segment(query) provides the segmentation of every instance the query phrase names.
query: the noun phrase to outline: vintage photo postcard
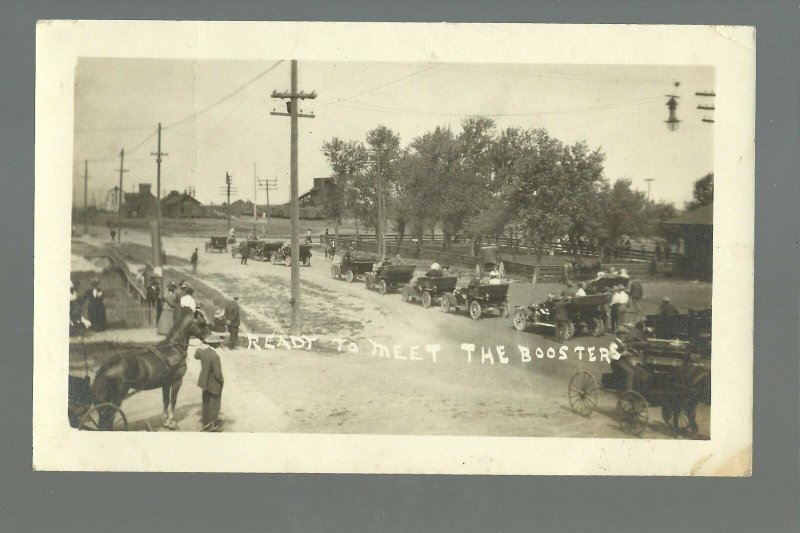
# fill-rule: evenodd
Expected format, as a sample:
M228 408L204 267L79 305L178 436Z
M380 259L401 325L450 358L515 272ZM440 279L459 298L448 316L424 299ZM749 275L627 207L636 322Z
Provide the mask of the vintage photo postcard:
M42 21L37 28L33 469L41 470L748 476L751 472L752 400L755 36L752 27L455 24Z

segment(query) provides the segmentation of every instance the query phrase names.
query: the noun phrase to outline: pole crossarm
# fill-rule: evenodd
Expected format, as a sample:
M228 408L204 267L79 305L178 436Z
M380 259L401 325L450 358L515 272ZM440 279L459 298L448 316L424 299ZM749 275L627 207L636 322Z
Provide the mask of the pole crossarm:
M294 93L290 92L281 92L273 91L271 95L272 98L285 99L297 98L302 99L317 99L317 94L315 90L309 93L302 91Z
M276 112L274 111L269 113L271 114L269 115L292 117L293 115L289 113L280 112ZM315 114L309 114L297 113L296 116L300 118L315 118Z

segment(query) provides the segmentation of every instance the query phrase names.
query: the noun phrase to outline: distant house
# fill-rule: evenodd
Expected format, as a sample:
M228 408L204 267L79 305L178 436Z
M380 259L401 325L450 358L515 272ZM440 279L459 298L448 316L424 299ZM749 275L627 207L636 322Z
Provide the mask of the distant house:
M147 183L139 183L139 192L124 193L123 204L123 215L127 218L144 218L156 215L156 198L151 192L151 184Z
M252 216L254 206L252 201L248 200L238 200L231 203L228 209L228 213L232 216Z
M693 210L667 222L667 224L680 226L681 235L684 242L684 254L678 265L679 272L682 276L693 279L712 279L713 275L713 203Z
M320 178L315 178L313 188L300 196L299 197L299 203L301 207L321 207L323 204L325 195L334 185L334 179L331 177L324 177Z
M116 213L118 209L119 188L118 186L114 186L106 192L102 205L103 210L112 212Z
M198 217L202 216L202 204L192 196L188 194L175 191L171 191L168 195L161 200L161 206L162 216L170 218L185 218Z

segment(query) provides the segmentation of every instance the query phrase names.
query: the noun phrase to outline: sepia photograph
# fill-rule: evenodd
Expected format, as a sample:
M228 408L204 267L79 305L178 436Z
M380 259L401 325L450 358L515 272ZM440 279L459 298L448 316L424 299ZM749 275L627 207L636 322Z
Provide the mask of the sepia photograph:
M100 443L86 432L163 438L211 433L298 436L305 438L370 437L494 438L495 453L503 456L503 441L519 438L534 450L542 439L566 439L590 453L591 443L703 447L722 438L720 406L730 395L752 398L752 389L718 388L711 369L728 375L737 364L717 346L730 331L753 323L737 324L735 276L723 271L727 298L714 313L712 299L718 298L720 261L752 273L752 256L722 256L721 233L738 231L715 210L715 175L730 187L734 178L720 168L717 96L734 89L721 83L715 63L542 60L501 60L353 58L227 57L78 54L71 66L74 84L61 90L72 100L69 145L58 148L72 163L63 221L37 209L37 229L59 223L69 230L68 257L57 257L67 278L51 289L70 298L54 328L66 343L60 359L64 395L34 405L34 415L45 409L71 438ZM743 278L742 298L752 304L752 279ZM739 190L752 189L752 175L739 180ZM744 345L742 358L751 366L752 352Z

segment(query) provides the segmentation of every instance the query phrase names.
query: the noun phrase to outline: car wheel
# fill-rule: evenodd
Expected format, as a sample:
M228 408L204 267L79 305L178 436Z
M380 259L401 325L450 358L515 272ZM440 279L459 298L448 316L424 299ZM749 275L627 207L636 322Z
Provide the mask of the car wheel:
M428 308L430 307L432 302L432 298L429 292L427 291L423 291L421 299L423 307Z
M353 272L351 269L347 269L344 274L346 282L348 283L352 283L354 281L355 277Z
M469 306L469 312L470 316L473 320L477 320L481 317L482 311L480 304L477 300L473 300Z
M385 280L381 280L378 286L380 294L382 295L386 295L388 291L388 287Z
M522 309L515 311L512 321L515 329L519 331L525 331L527 328L527 317L525 312Z
M449 313L451 309L451 304L449 300L445 295L441 299L441 310L446 313Z

